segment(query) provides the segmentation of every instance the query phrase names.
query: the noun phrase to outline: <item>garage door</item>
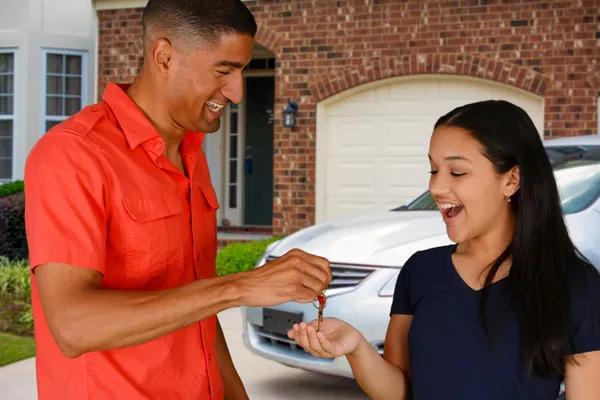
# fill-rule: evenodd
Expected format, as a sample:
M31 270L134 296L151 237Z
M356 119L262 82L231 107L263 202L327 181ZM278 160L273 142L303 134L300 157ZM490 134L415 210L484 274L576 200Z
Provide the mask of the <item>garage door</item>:
M519 105L531 116L539 132L543 133L543 99L512 87L476 78L443 76L421 76L386 80L363 86L333 97L318 105L317 113L316 220L320 222L386 210L402 205L426 189L429 177L427 155L430 138L434 124L439 117L457 107L472 102L491 99L503 99Z

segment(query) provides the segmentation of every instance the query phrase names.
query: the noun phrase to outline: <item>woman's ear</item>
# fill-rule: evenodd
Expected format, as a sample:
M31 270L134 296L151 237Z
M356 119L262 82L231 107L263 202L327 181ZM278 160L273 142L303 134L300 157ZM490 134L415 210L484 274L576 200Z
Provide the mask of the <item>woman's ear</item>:
M518 165L510 169L504 176L504 195L508 198L512 197L520 188L520 170Z

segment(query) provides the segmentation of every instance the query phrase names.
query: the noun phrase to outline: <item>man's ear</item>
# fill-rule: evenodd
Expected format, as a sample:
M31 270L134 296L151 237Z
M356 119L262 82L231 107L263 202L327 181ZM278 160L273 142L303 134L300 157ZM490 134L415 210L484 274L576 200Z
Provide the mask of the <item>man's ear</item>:
M153 43L151 51L152 60L153 64L156 68L160 75L164 76L167 75L172 65L172 61L173 49L172 45L168 39L164 38L159 38Z

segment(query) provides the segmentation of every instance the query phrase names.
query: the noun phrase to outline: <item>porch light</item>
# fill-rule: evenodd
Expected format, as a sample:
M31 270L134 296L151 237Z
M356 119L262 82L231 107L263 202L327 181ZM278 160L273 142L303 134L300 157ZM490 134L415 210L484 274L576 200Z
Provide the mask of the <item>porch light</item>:
M292 128L296 126L296 115L298 108L298 104L294 101L288 99L288 103L283 112L283 126L287 128Z

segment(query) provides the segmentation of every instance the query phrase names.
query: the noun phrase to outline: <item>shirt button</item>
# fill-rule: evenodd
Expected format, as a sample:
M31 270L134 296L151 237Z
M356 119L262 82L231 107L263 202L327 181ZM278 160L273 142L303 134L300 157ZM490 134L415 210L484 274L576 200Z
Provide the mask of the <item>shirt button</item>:
M95 105L91 107L91 110L95 112L99 111L99 107Z
M157 143L155 146L156 149L160 149L162 148L162 144L161 143Z

